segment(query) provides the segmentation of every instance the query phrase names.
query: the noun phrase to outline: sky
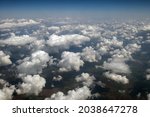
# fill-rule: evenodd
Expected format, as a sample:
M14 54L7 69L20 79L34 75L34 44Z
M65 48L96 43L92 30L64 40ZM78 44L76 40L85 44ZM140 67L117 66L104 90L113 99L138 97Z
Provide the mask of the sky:
M126 11L127 12L133 11L135 12L139 11L144 13L148 12L150 4L150 1L148 0L0 0L0 17L14 17L19 16L23 17L32 16L37 16L42 17L40 16L55 15L60 15L60 16L64 14L71 15L87 13L91 14L95 13L110 12Z
M128 18L127 14L132 16L136 15L142 17L142 15L150 15L150 2L145 0L48 0L0 0L0 99L47 99L47 95L51 99L87 99L91 97L90 99L95 99L94 97L102 99L145 99L150 98L150 61L149 51L150 37L149 33L150 29L150 19L142 18L146 20L140 20L135 19L135 21L130 20L120 21L110 18L110 15L114 17L118 16L124 19L124 17ZM109 22L104 19L104 22L100 20L92 20L103 16L107 18ZM75 16L82 19L83 16L88 22L80 20L73 18ZM1 18L15 18L13 19L7 19L1 20ZM43 19L43 17L48 17L52 19ZM65 19L61 17L72 16ZM60 17L60 19L53 19L54 17ZM25 18L23 19L14 19L16 18ZM91 20L96 22L90 22Z

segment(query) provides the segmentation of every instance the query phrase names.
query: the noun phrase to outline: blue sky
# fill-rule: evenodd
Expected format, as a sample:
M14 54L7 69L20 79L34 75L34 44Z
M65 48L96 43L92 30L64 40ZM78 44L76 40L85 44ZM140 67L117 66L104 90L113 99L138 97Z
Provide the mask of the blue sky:
M150 5L150 1L148 0L0 0L0 16L3 17L13 17L19 16L23 17L32 16L39 16L54 15L59 15L68 14L72 15L73 13L75 14L90 13L90 14L102 12L113 12L123 11L130 12L130 11L147 13L149 10Z

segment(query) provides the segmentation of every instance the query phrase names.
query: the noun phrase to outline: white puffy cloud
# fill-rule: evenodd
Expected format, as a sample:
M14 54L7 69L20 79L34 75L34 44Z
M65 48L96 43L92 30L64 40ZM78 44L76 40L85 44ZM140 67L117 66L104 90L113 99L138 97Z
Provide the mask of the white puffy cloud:
M86 86L84 86L80 88L76 88L75 90L69 90L66 96L63 92L58 92L54 94L51 95L51 98L47 98L45 99L59 100L84 100L90 97L91 96L91 92L89 88Z
M147 95L148 100L150 100L150 93L148 94Z
M98 53L90 46L89 47L85 47L82 51L81 56L83 59L84 60L90 62L96 62L98 57ZM100 56L99 59L101 58Z
M141 46L141 45L136 44L138 43L134 43L132 44L128 44L125 48L132 53L136 52L136 51L140 50Z
M101 27L100 27L97 25L79 25L78 28L80 28L82 34L87 36L91 38L100 38L101 36L101 31L102 31Z
M0 79L0 83L1 85L5 85L6 83L6 81L2 79ZM1 75L0 74L0 76L1 76Z
M53 77L53 81L60 81L64 78L62 76L58 75L57 77Z
M150 80L150 69L147 69L146 72L147 72L146 77L147 80Z
M30 50L32 47L32 51L40 50L44 48L45 46L45 42L46 44L45 40L35 40L37 41L33 41L28 47Z
M19 73L28 74L34 74L41 73L43 68L47 66L47 62L48 62L53 59L48 55L49 54L43 51L39 50L40 51L37 51L33 53L32 53L31 57L26 57L24 60L23 59L21 64L17 66Z
M14 86L9 86L11 87L5 87L2 89L0 89L0 100L8 100L12 99L12 95L14 91L15 87L14 89Z
M48 27L48 30L54 32L61 30L60 29L60 27L56 26L55 26Z
M17 20L3 20L5 21L1 22L0 27L0 29L4 28L8 28L19 27L30 25L33 25L38 24L40 23L36 21L31 19L27 20L28 19L19 19Z
M129 52L131 51L126 49L122 48L124 49L119 50L121 49L115 49L115 50L110 52L110 53L112 56L112 58L118 58L126 60L132 59L132 55L131 57L132 52Z
M46 80L42 77L38 75L32 75L34 76L30 75L26 75L28 76L22 78L23 82L22 84L19 84L19 88L15 91L19 94L27 94L31 95L32 94L37 95L42 91L43 87L45 87Z
M0 100L8 100L12 99L12 95L13 95L15 89L14 85L11 85L4 80L0 79L0 85L4 86L2 87L4 88L0 89Z
M146 77L147 80L150 80L150 74L147 74Z
M99 51L100 55L102 55L107 54L109 50L109 47L106 45L101 45L99 42L96 46L97 50L98 53Z
M0 51L0 66L4 66L12 64L11 59L10 61L10 56L5 54L3 51Z
M118 38L114 37L112 38L114 39L105 39L103 44L109 46L118 47L122 47L123 46L123 42L116 39Z
M79 25L75 24L77 25L71 24L68 25L64 25L60 26L60 30L57 30L56 34L60 35L63 34L81 34L82 27L81 29L80 24Z
M119 40L118 40L115 38L111 39L103 38L102 39L100 43L97 43L96 47L98 52L99 52L100 55L103 55L108 53L109 52L111 51L109 50L115 50L113 49L117 47L118 48L123 48L123 41Z
M111 70L112 72L119 73L126 73L126 74L130 73L130 70L128 65L126 64L124 59L120 58L115 58L108 60L108 62L104 62L103 67L103 68L107 70Z
M79 58L81 58L79 54L79 53L70 52L66 51L64 51L61 56L61 59L59 63L58 64L59 68L60 67L59 69L62 73L64 70L64 72L73 70L78 71L79 71L81 66L83 66L84 62Z
M119 75L114 73L106 72L103 74L107 77L106 78L110 79L119 83L126 84L130 83L129 82L129 81L126 76Z
M150 30L150 25L145 25L143 28L143 30Z
M17 36L13 33L12 33L10 38L4 40L0 40L0 45L10 45L17 46L21 46L31 43L37 39L35 37L31 37L28 35Z
M62 48L68 48L72 45L77 45L78 46L84 42L89 41L90 41L90 38L82 35L77 34L67 35L63 35L59 36L54 34L50 36L49 39L48 41L47 39L47 44L51 47L56 47L61 49Z
M109 52L110 55L111 53L112 59L118 58L124 60L122 61L133 60L132 55L134 53L140 50L141 47L142 46L135 43L131 44L127 44L124 48L120 49L116 49Z
M91 76L87 73L82 73L81 75L76 77L75 80L78 82L82 82L84 86L88 86L88 87L92 85L95 79L95 77L93 76Z

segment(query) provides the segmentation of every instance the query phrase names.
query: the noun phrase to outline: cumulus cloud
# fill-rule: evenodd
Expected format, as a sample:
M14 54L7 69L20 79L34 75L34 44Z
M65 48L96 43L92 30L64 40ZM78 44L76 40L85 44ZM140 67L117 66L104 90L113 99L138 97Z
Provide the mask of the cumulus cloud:
M82 82L84 86L88 86L88 87L92 85L95 79L95 77L93 76L91 76L87 73L82 73L81 75L76 77L75 80L78 82Z
M31 25L39 24L40 23L36 21L31 19L27 20L28 19L21 19L15 20L11 19L13 20L3 20L3 22L1 22L0 27L0 29L7 28L20 27L24 26Z
M116 39L118 38L114 37L112 38L114 39L108 40L110 39L105 39L103 44L106 45L116 47L122 47L123 46L123 42Z
M132 44L128 44L125 48L132 53L136 52L136 51L140 50L141 46L141 45L136 44L138 43L134 43Z
M147 80L150 80L150 74L147 74L146 77Z
M143 30L150 30L150 25L145 25L143 28Z
M60 81L64 78L62 76L58 75L57 77L53 77L53 81Z
M40 50L45 48L45 44L46 44L45 40L35 40L37 41L33 41L28 47L30 49L32 49L32 51Z
M11 59L10 61L10 56L5 54L3 51L0 51L0 66L4 66L12 64Z
M148 94L147 95L148 100L150 100L150 93Z
M129 82L129 81L126 76L119 75L114 73L106 72L103 74L107 77L106 78L110 79L119 83L126 84L130 83Z
M56 26L50 26L52 27L48 27L48 30L51 32L55 32L60 30L60 27Z
M150 80L150 69L147 69L146 72L147 72L146 77L147 80Z
M109 47L105 45L102 45L98 43L96 46L98 52L102 55L107 54L109 50Z
M37 95L42 91L43 87L45 87L46 80L42 77L38 75L32 75L34 76L30 75L26 75L28 76L22 78L23 82L21 85L20 83L18 87L20 87L15 91L19 94L26 94L31 95L32 94Z
M85 47L82 51L81 56L83 59L84 60L90 62L97 62L97 58L98 59L102 58L99 56L98 58L98 54L90 45L89 47Z
M49 56L48 53L47 53L43 51L39 50L40 51L37 51L33 53L32 53L31 57L27 57L23 60L22 60L21 64L17 66L19 73L26 74L34 74L41 73L43 68L47 66L47 62L51 61L49 60L53 61L52 57Z
M6 83L6 81L2 79L0 79L0 83L1 85L5 85ZM0 76L1 76L1 75L0 74Z
M123 48L123 41L119 40L115 39L117 38L109 39L103 38L100 43L99 42L96 46L97 50L98 51L100 55L109 54L107 53L111 51L109 50L114 50L114 48L120 48L118 49Z
M118 58L126 60L132 59L132 55L131 57L132 52L129 52L131 51L126 49L122 48L124 49L119 50L121 49L115 49L115 50L110 52L110 53L112 56L112 58Z
M61 72L65 72L73 70L78 71L79 71L81 66L83 66L84 62L79 58L81 58L79 54L79 53L70 52L66 51L64 51L61 56L61 59L59 63L58 62L58 66L61 68L59 69Z
M126 74L130 73L130 70L128 65L126 64L124 59L120 58L115 58L108 60L108 62L104 62L103 67L103 68L107 70L111 70L112 72L119 73L126 73Z
M142 46L135 43L131 44L127 44L124 48L120 49L116 49L109 52L111 54L112 58L117 58L125 60L131 60L132 58L132 54L140 50L141 47Z
M15 86L13 85L11 85L5 81L1 79L0 80L0 85L4 86L2 87L4 88L0 89L0 100L8 100L12 99L12 96L14 92L15 88Z
M101 31L104 29L100 29L102 28L97 25L79 25L78 28L80 29L82 34L92 38L100 38L101 36Z
M7 100L12 99L12 95L14 91L15 87L14 89L14 86L9 86L11 87L5 87L2 89L0 89L0 100Z
M77 88L74 90L69 90L66 96L63 92L58 92L52 95L51 94L51 98L47 98L45 99L59 100L84 100L90 97L91 96L91 92L89 88L87 86L83 86L85 87Z
M12 33L10 38L4 40L0 40L0 45L10 45L17 46L21 46L31 43L37 39L34 37L30 37L29 35L25 35L17 36L13 33Z
M59 36L54 34L50 36L49 39L48 41L47 39L47 44L51 47L56 47L61 49L62 48L68 48L72 45L77 45L78 46L84 42L89 41L90 41L90 38L82 35L77 34L67 35L61 35Z

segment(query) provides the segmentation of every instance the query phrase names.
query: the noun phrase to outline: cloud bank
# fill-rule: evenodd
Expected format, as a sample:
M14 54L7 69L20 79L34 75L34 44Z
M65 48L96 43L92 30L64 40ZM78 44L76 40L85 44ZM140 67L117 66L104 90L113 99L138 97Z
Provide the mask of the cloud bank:
M0 45L10 45L17 46L21 46L31 43L37 39L35 37L31 37L28 35L17 36L13 33L12 33L10 38L4 40L0 40Z
M32 25L38 24L40 23L36 21L31 19L27 20L28 19L20 19L16 20L10 19L11 20L6 20L1 22L0 27L0 29L7 28L21 27L23 26Z

